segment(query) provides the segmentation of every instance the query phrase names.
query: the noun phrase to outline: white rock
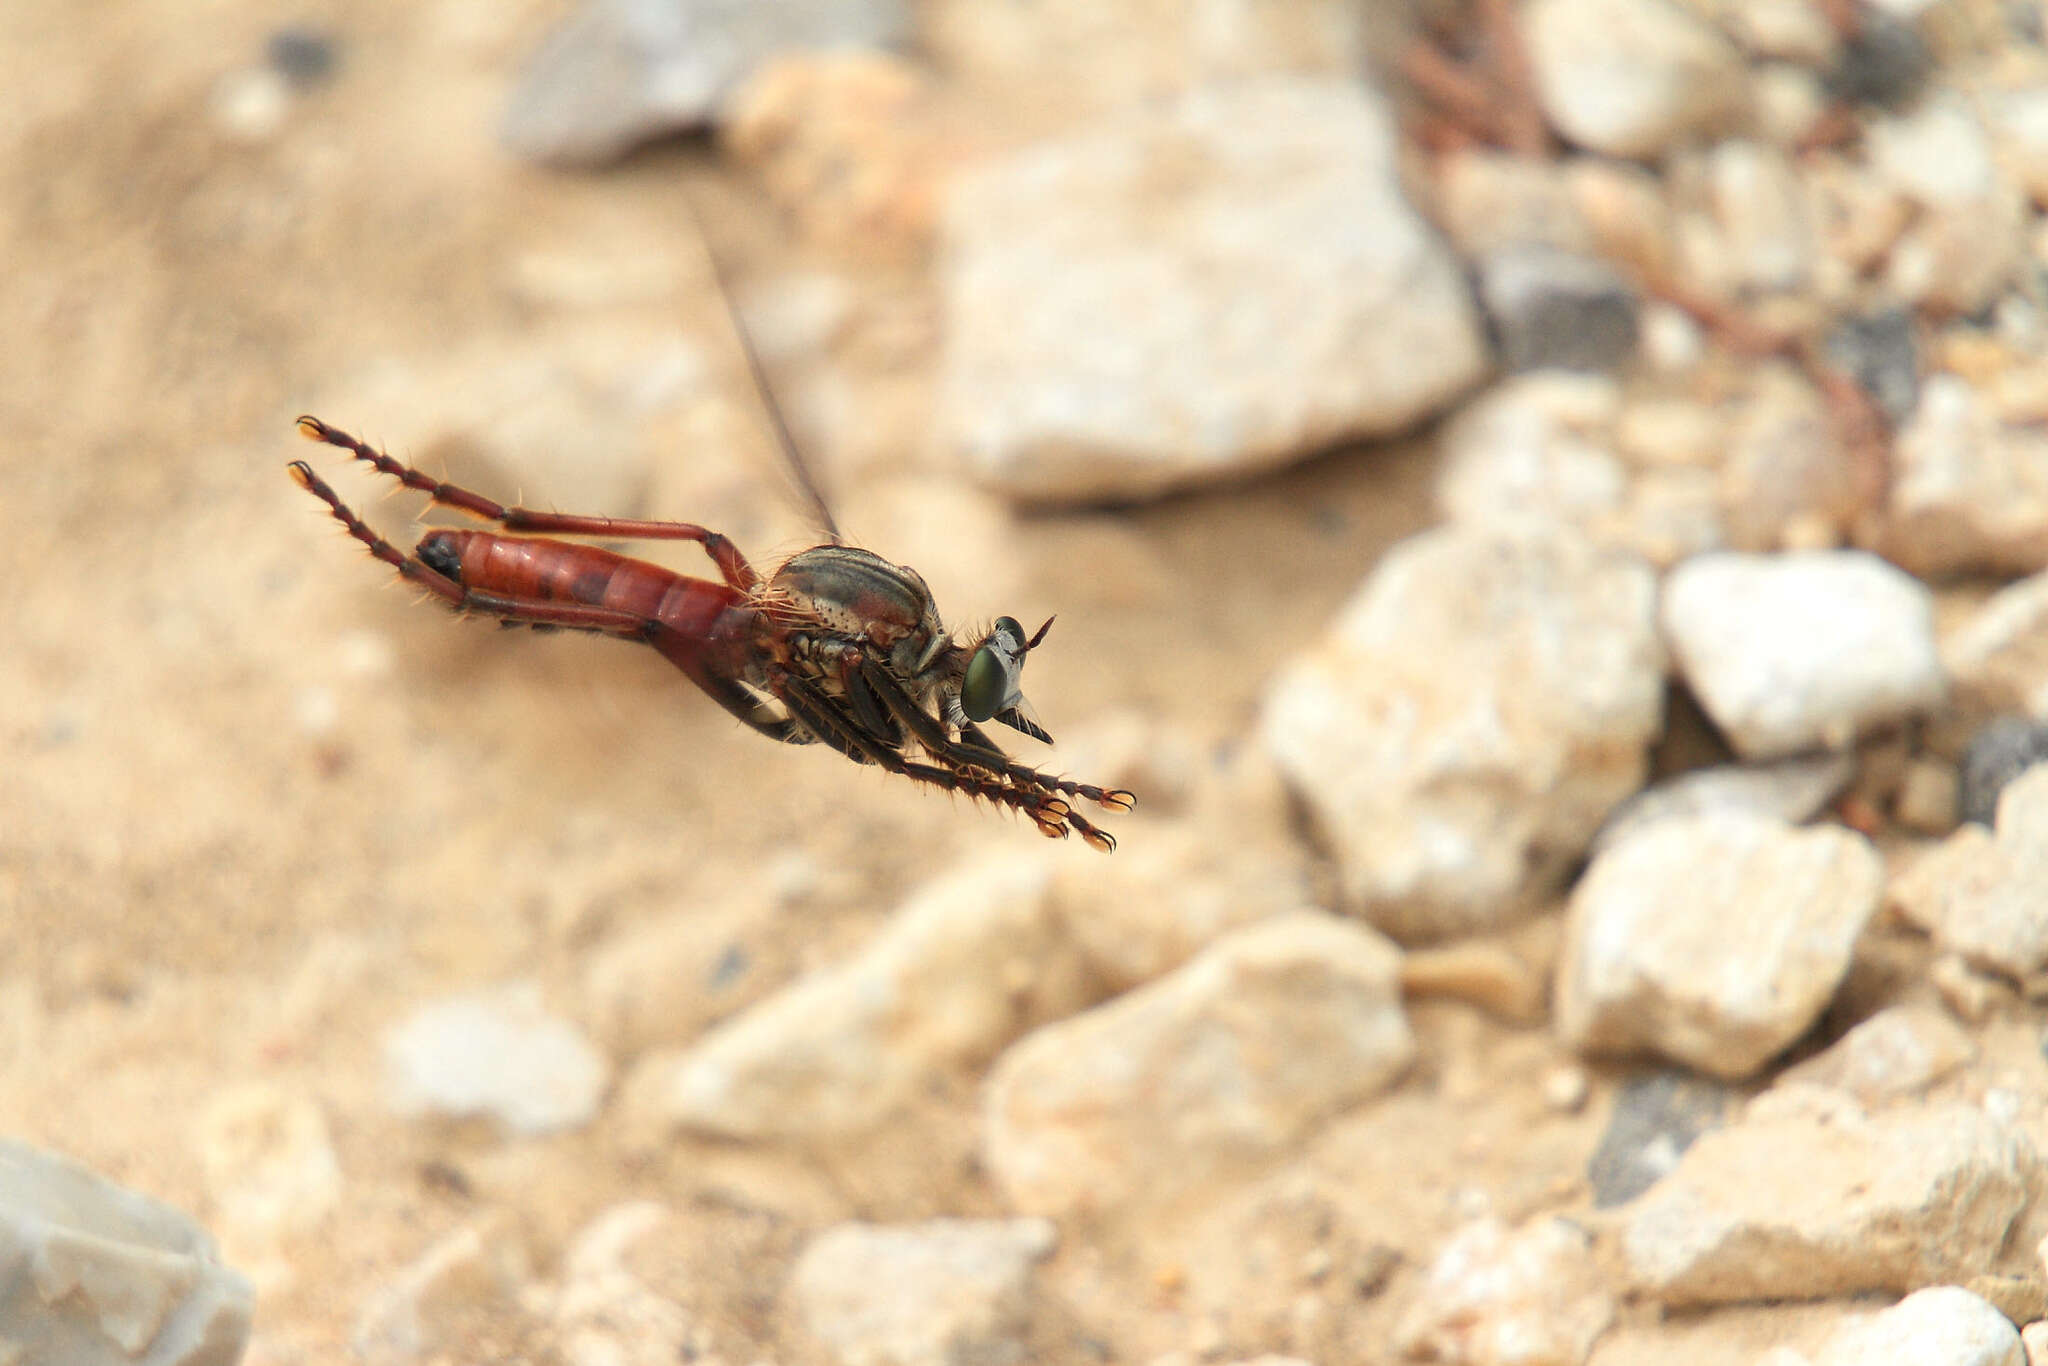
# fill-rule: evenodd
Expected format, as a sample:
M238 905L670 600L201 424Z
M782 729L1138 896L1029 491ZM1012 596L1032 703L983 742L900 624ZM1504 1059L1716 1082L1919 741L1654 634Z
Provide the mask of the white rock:
M1813 551L1773 555L1717 553L1693 557L1668 576L1663 593L1661 620L1686 681L1705 710L1745 758L1772 758L1814 747L1842 748L1868 728L1898 721L1937 704L1945 685L1934 643L1931 594L1922 584L1871 554L1851 551Z
M1989 101L1990 128L2001 157L2036 204L2048 204L2048 87L2032 84L2000 92Z
M1632 463L1649 468L1711 468L1720 465L1728 436L1727 418L1718 407L1689 398L1645 396L1632 398L1621 410L1614 424L1614 444Z
M1367 12L1343 0L1297 0L1280 6L1252 0L1198 0L1194 3L1103 5L1096 0L1036 0L1028 6L989 5L980 0L936 0L919 6L919 41L949 76L972 85L997 88L1006 99L1058 98L1067 109L1099 110L1169 95L1199 86L1285 73L1350 77L1365 68L1370 25Z
M1558 885L1612 807L1640 785L1647 764L1645 747L1661 723L1663 656L1652 622L1655 587L1649 567L1631 555L1606 552L1564 530L1526 536L1447 527L1412 539L1386 555L1320 645L1285 669L1269 695L1260 726L1264 741L1337 851L1345 893L1379 926L1410 940L1476 931L1506 922Z
M1964 573L2030 573L2048 566L2048 434L2002 424L1961 375L1937 374L1926 379L1917 408L1896 439L1884 552L1910 570L1925 575Z
M1780 62L1766 62L1752 72L1751 85L1756 107L1755 129L1760 137L1777 147L1795 151L1808 142L1818 122L1830 109L1830 95L1820 75L1806 66Z
M1116 1206L1195 1183L1235 1162L1258 1161L1286 1148L1310 1125L1373 1095L1404 1070L1415 1048L1400 1002L1398 951L1372 931L1323 914L1288 914L1228 935L1177 971L1083 1015L1034 1031L1002 1056L986 1085L984 1153L988 1167L1016 1209L1055 1216Z
M291 112L293 90L283 74L268 66L229 71L215 82L208 107L215 126L229 141L253 147L265 145L277 136Z
M1517 244L1541 244L1576 253L1590 253L1594 246L1588 226L1576 207L1564 164L1482 148L1466 148L1445 155L1435 166L1435 217L1462 256L1473 259L1491 250Z
M1868 1107L1920 1093L1935 1082L1974 1059L1977 1048L1948 1014L1931 1007L1895 1006L1884 1009L1856 1026L1826 1050L1786 1070L1779 1078L1779 1084L1821 1085L1843 1090Z
M1868 129L1872 164L1893 188L1921 207L1922 213L1893 248L1886 279L1896 296L1950 311L1970 313L1991 304L2005 288L2024 259L2025 204L2021 194L1999 169L1991 140L1972 107L1953 91L1930 96L1907 114L1875 120Z
M1664 819L1720 814L1749 815L1799 825L1818 813L1856 777L1856 761L1852 754L1834 753L1751 765L1731 764L1693 770L1662 781L1618 806L1600 830L1591 850L1597 855Z
M63 1363L67 1366L234 1366L249 1336L253 1293L247 1278L221 1262L211 1237L187 1215L112 1183L73 1162L12 1140L0 1139L0 1357L20 1363Z
M2015 715L2021 717L2048 715L2048 573L2039 573L1997 591L1942 642L1942 659L1953 681L1958 707L1975 716Z
M1952 832L1958 822L1960 803L1959 772L1954 764L1927 757L1915 757L1907 762L1894 802L1894 817L1903 828L1917 833L1941 836Z
M1636 1290L1669 1306L1834 1296L1881 1290L1904 1291L1985 1271L1992 1265L2027 1197L2038 1164L2023 1137L1972 1106L1946 1105L1863 1117L1847 1113L1754 1119L1700 1136L1672 1174L1622 1212L1620 1251Z
M1526 34L1539 95L1548 117L1567 138L1590 149L1617 157L1655 157L1683 138L1706 131L1725 119L1743 100L1745 67L1736 47L1686 7L1663 0L1535 0L1525 11Z
M213 1206L225 1238L255 1254L274 1253L283 1241L317 1231L339 1205L343 1177L322 1110L315 1099L264 1081L231 1086L210 1097L198 1120L197 1146Z
M1483 1219L1462 1228L1438 1254L1395 1332L1395 1345L1409 1357L1474 1366L1579 1366L1613 1319L1615 1305L1593 1257L1587 1233L1566 1220L1550 1216L1513 1231L1496 1219Z
M1642 279L1665 279L1677 267L1678 247L1672 198L1664 178L1646 168L1602 157L1580 157L1567 162L1563 172L1574 203L1592 238L1594 252Z
M841 1224L818 1236L804 1249L791 1276L790 1292L806 1326L836 1360L851 1366L947 1366L964 1361L1022 1361L1031 1310L1033 1268L1054 1249L1057 1232L1047 1219L1006 1220L938 1220L912 1225Z
M1667 374L1688 374L1699 364L1705 352L1704 336L1697 322L1682 310L1672 305L1659 302L1648 306L1643 319L1642 344L1645 356L1657 369Z
M1938 946L2010 978L2025 979L2048 965L2048 765L2036 765L2008 784L1998 800L1996 835L1973 823L1963 825L1938 848L1895 877L1889 894L1906 918L1931 932Z
M573 1025L544 1011L537 986L518 984L448 999L419 1010L386 1037L385 1052L394 1109L407 1115L489 1116L523 1137L579 1128L595 1114L608 1082L609 1065Z
M376 1287L359 1309L350 1340L355 1356L376 1366L394 1366L415 1362L427 1353L447 1350L463 1342L467 1325L478 1315L501 1317L511 1312L515 1296L531 1270L528 1255L508 1213L496 1212L471 1221L436 1240L386 1284Z
M1546 1070L1540 1081L1540 1089L1546 1108L1561 1114L1575 1114L1582 1110L1590 1094L1591 1077L1585 1068L1573 1065L1563 1065Z
M1148 829L1144 840L1125 842L1105 867L1064 860L1056 867L1053 895L1056 912L1089 968L1111 991L1127 990L1171 971L1225 934L1276 914L1314 905L1314 897L1299 857L1285 860L1231 839L1220 839L1214 827Z
M1796 829L1767 819L1723 814L1665 820L1613 845L1596 859L1573 894L1557 988L1557 1029L1565 1041L1584 1052L1627 1053L1648 1049L1723 1078L1750 1075L1806 1031L1829 1003L1848 968L1855 941L1879 903L1883 882L1882 862L1866 839L1835 826Z
M1273 467L1344 439L1400 429L1435 411L1479 377L1486 364L1478 320L1456 261L1399 193L1391 121L1384 106L1355 84L1265 81L1197 93L1061 141L1043 144L955 180L945 213L943 437L986 481L1022 499L1129 498Z
M1722 462L1721 496L1730 547L1748 550L1793 548L1800 537L1822 536L1833 542L1844 538L1864 508L1863 479L1852 455L1837 437L1824 397L1809 380L1787 365L1760 365L1729 422L1728 448Z
M638 1244L655 1238L674 1239L680 1234L668 1211L652 1201L632 1201L606 1209L576 1233L564 1257L562 1283L550 1310L568 1366L665 1366L699 1357L692 1320L680 1304L653 1289L627 1265L629 1255Z
M714 1029L681 1056L659 1055L641 1065L657 1081L663 1115L668 1123L733 1139L805 1139L865 1132L888 1120L924 1092L934 1076L983 1062L1035 1023L1068 1015L1091 1002L1097 989L1051 906L1049 865L1034 853L978 859L916 891L866 949L844 964L815 971Z
M711 119L722 97L758 64L784 49L883 44L903 39L910 30L908 7L897 0L798 0L764 6L745 0L587 0L550 35L528 64L503 118L502 137L511 150L528 159L564 165L604 165L650 139L701 125Z
M1642 471L1635 479L1630 504L1613 536L1613 544L1637 555L1662 570L1693 556L1726 546L1727 537L1718 484L1712 471L1704 469L1674 468Z
M1727 17L1732 33L1748 51L1761 56L1797 62L1814 67L1825 67L1836 58L1841 44L1840 35L1820 6L1808 0L1752 0L1731 8Z
M2020 1335L2010 1320L1991 1304L1962 1287L1950 1285L1919 1290L1887 1309L1835 1330L1814 1354L1814 1366L1886 1366L1910 1362L1917 1366L2020 1366L2024 1356Z
M1815 243L1807 215L1807 198L1789 154L1777 148L1745 140L1731 140L1718 144L1708 157L1708 174L1715 218L1735 259L1741 284L1756 291L1790 292L1806 287L1814 265Z
M1959 206L1979 201L1992 192L1997 176L1992 144L1966 102L1952 92L1941 92L1904 115L1875 120L1869 131L1871 165L1893 186L1922 204L1933 206Z
M1562 521L1595 533L1619 512L1629 494L1626 467L1613 451L1610 433L1619 390L1611 378L1538 372L1513 375L1464 408L1446 424L1441 439L1443 454L1437 486L1437 502L1447 518L1476 526L1520 526Z

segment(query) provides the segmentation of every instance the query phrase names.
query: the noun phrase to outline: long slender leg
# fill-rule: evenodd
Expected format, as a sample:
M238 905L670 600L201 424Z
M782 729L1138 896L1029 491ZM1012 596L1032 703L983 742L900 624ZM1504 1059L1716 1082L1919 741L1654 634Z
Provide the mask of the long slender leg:
M934 717L915 704L893 676L871 659L864 659L861 672L872 693L906 726L925 748L953 764L986 769L1027 786L1044 788L1091 800L1112 811L1126 812L1135 808L1134 794L1123 790L1109 790L1044 774L1012 759L971 723L966 731L968 743L953 739Z
M1105 793L1102 789L1049 777L1017 763L994 747L963 746L950 738L940 724L909 697L898 680L864 654L843 661L857 668L870 693L906 726L945 771L981 790L1019 793L1044 804L1033 810L1057 811L1060 819L1080 833L1091 846L1108 853L1115 847L1115 839L1092 824L1055 795L1059 790L1098 801L1110 810L1129 811L1135 803L1128 792Z
M994 740L970 721L962 729L963 742L1002 755L1007 764L1005 772L1029 774L1032 778L1057 790L1095 802L1105 809L1122 813L1135 810L1135 794L1125 789L1109 789L1052 776L1018 763L1001 750ZM963 751L973 753L962 744Z
M906 760L900 753L864 733L856 723L839 715L829 700L811 684L784 671L773 679L776 694L800 721L821 733L836 731L871 762L891 772L945 789L983 798L1020 810L1034 821L1041 833L1053 838L1065 837L1071 812L1066 803L1049 794L1011 787L974 773L957 771ZM1090 839L1097 848L1105 847Z
M343 449L409 488L426 493L432 501L497 523L508 531L603 536L625 539L668 539L693 541L702 545L728 585L740 591L752 591L759 577L735 545L723 534L692 523L550 513L502 505L484 496L430 476L313 417L301 416L296 425L305 438Z
M304 461L293 461L288 468L293 480L327 505L332 516L378 560L392 567L403 577L435 594L459 611L476 612L529 624L559 626L644 639L659 622L635 613L586 604L529 599L473 590L417 557L407 555L366 524Z

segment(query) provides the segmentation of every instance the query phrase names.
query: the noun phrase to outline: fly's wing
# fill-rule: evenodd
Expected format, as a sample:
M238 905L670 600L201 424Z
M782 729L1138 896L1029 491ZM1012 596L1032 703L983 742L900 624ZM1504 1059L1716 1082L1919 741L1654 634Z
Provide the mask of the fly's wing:
M808 506L816 524L834 546L845 542L827 503L793 437L740 312L717 252L712 248L700 213L691 207L709 272L732 325L734 337L745 361L750 379L773 431L781 456Z

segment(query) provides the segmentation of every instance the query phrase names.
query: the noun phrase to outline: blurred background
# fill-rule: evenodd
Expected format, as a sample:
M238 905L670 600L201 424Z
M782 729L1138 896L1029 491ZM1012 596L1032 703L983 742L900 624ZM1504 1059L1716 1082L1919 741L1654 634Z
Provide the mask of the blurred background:
M194 1214L257 1288L249 1361L1230 1360L1276 1350L1323 1362L1397 1360L1397 1325L1437 1247L1470 1218L1583 1207L1608 1099L1630 1079L1545 1028L1566 884L1609 808L1654 777L1745 755L1664 674L1654 576L1699 552L1867 549L1945 584L1944 622L2048 560L2041 347L2048 145L2039 6L1995 2L1079 3L667 0L85 6L18 0L0 12L4 365L0 373L0 558L13 585L0 658L0 1111L6 1131ZM800 447L849 539L923 573L949 625L1058 616L1024 683L1057 748L1012 746L1026 762L1139 795L1109 859L992 810L741 729L650 650L454 621L365 558L282 469L302 457L403 548L423 503L295 437L302 411L506 503L710 525L764 566L819 540L751 385L715 260ZM1343 944L1415 1037L1258 1122L1173 1107L1117 1157L1084 1138L1017 1158L984 1083L1017 1039L1163 976L1235 927L1294 911L1389 933ZM983 1219L1007 1253L916 1251L893 1278L967 1307L884 1342L832 1324L833 1295L792 1271L827 1229ZM1369 831L1436 780L1370 737L1427 723L1437 681L1498 668L1498 724L1564 736L1504 759L1512 800L1458 793L1374 852ZM1385 551L1438 523L1567 527L1566 551L1412 561L1405 593L1361 590ZM1964 722L1897 737L1940 685L1846 722L1835 747L1888 726L1865 833L1886 825L1909 758L1955 768ZM1363 652L1399 678L1333 704L1302 678L1346 680ZM1627 699L1546 700L1611 667ZM1516 633L1566 597L1570 629L1546 646ZM630 552L708 576L696 546L640 544ZM1323 1046L1314 1030L1264 1039L1266 1066ZM1729 1329L1732 1361L1804 1310ZM1854 785L1855 765L1809 779L1810 813ZM1678 1350L1646 1314L1606 1340ZM952 930L934 904L1009 916ZM1075 1068L1150 1065L1080 1047ZM1030 1164L1098 1172L1069 1191ZM985 1255L1011 1271L945 1280Z

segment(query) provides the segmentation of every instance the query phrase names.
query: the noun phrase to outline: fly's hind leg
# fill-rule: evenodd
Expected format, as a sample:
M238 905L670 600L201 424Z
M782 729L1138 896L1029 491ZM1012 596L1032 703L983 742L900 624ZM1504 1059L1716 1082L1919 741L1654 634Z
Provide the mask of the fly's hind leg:
M300 416L296 427L305 438L344 450L407 487L425 493L433 502L500 524L506 531L599 536L627 539L689 540L701 544L728 586L745 593L754 590L759 577L736 546L721 533L691 523L549 513L501 504L462 487L438 480L311 416Z
M570 602L557 602L513 597L466 588L454 574L457 564L431 550L425 555L407 555L365 523L304 461L293 461L287 468L296 483L327 505L331 515L378 560L396 570L403 578L428 590L459 612L489 615L511 623L589 630L635 639L647 639L661 624L658 620L615 609Z

